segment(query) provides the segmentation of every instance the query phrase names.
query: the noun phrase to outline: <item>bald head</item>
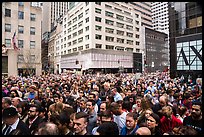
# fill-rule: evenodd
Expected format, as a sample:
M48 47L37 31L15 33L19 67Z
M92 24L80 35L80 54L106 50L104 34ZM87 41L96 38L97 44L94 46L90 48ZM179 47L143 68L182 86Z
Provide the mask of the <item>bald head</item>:
M141 127L137 129L136 134L137 135L151 135L151 130L150 132L149 128L145 127Z
M159 99L159 102L162 107L166 106L168 101L169 100L165 97L167 96L162 95Z

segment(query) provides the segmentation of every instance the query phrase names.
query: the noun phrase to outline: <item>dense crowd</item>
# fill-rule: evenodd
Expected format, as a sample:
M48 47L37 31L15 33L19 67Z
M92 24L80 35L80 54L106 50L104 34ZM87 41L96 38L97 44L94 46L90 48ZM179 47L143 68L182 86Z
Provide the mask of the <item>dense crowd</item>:
M168 72L156 72L158 73L136 75L132 73L130 74L123 73L119 74L89 74L85 75L71 74L50 74L38 76L26 77L14 76L6 77L2 77L2 134L5 135L199 135L203 134L202 117L202 77L195 80L178 78L171 79Z

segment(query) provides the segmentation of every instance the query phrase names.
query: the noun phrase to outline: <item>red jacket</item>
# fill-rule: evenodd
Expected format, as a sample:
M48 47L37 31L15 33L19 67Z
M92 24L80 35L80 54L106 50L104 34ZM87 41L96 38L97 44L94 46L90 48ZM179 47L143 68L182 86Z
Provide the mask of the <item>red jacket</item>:
M163 133L165 133L169 131L173 131L171 130L175 127L181 126L183 124L181 120L176 118L172 113L172 119L170 120L164 116L160 119L161 125L162 134Z

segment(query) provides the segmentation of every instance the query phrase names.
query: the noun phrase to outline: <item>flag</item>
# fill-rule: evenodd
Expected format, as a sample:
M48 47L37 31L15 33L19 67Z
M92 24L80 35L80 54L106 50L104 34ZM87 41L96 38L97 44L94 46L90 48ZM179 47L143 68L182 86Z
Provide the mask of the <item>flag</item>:
M16 44L16 31L15 31L13 36L12 39L13 46L14 50L19 50L19 49Z

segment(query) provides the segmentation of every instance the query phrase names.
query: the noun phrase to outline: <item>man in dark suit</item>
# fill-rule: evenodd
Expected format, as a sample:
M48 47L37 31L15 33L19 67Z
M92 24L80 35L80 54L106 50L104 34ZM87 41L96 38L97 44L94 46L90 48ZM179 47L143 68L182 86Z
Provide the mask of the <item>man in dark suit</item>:
M39 114L39 106L35 104L31 104L29 108L28 114L28 118L25 123L27 124L30 130L32 135L34 135L38 128L38 125L43 122L44 122L42 118L38 116Z
M19 117L18 113L14 107L8 107L10 108L5 108L3 111L2 116L4 124L3 125L2 131L2 135L31 135L30 129L28 127L23 121L19 119Z

